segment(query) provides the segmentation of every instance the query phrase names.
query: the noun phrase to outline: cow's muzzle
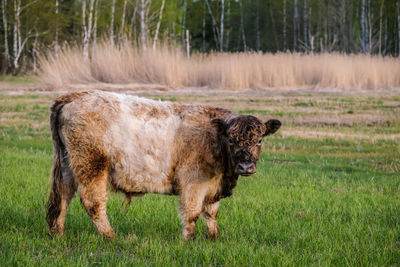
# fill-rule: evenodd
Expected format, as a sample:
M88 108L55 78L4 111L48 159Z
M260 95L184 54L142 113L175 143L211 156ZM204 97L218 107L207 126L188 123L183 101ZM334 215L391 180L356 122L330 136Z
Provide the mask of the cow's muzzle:
M253 163L239 163L236 167L235 172L240 175L245 176L249 176L257 172L256 165Z

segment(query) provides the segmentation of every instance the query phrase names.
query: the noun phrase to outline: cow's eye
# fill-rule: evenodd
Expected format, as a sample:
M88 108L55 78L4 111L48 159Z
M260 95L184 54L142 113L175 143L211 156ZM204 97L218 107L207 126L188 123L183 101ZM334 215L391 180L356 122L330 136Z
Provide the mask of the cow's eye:
M229 143L229 145L233 145L234 144L232 139L230 137L228 141Z

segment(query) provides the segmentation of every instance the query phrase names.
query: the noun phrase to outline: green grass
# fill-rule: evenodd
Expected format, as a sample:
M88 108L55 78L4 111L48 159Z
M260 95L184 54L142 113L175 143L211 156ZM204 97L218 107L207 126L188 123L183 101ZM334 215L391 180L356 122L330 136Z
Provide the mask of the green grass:
M0 75L0 82L10 83L15 84L23 84L36 83L39 81L39 77L35 76L22 76L4 75Z
M0 97L0 113L11 120L0 124L0 266L19 265L81 265L104 265L108 266L145 265L169 266L174 265L275 265L281 266L296 265L309 266L313 265L392 266L400 266L400 147L398 142L389 140L325 139L304 139L292 137L283 138L278 134L266 139L256 175L246 178L240 178L233 197L222 200L218 219L221 231L221 238L216 243L206 239L206 224L201 218L196 225L197 241L185 243L180 238L181 225L177 215L178 197L151 195L135 199L128 209L121 208L123 195L111 193L108 205L108 215L117 235L117 239L109 241L99 237L76 196L67 213L66 238L50 239L45 221L45 203L48 197L49 187L48 180L52 159L52 147L48 125L48 106L51 98L41 96L37 98L28 95L12 97Z

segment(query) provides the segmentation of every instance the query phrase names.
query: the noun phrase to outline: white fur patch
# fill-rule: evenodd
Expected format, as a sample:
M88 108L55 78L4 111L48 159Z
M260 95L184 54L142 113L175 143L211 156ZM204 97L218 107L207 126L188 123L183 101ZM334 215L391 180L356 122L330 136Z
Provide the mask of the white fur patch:
M111 125L106 135L105 143L112 158L117 156L120 162L116 162L110 178L117 187L122 188L126 191L137 192L170 193L172 189L170 182L167 181L171 171L171 156L175 135L181 121L180 118L173 114L170 103L151 100L132 96L110 93L104 93L108 99L113 98L119 102L120 112L117 119L111 122ZM152 117L147 111L156 109L158 114L162 114L161 118L156 116Z

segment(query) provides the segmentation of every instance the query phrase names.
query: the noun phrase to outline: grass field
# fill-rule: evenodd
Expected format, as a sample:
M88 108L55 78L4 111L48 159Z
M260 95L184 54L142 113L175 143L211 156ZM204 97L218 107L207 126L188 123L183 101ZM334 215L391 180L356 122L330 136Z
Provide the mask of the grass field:
M50 239L45 221L45 209L49 188L48 179L52 161L52 146L48 124L49 106L54 96L32 93L11 96L0 91L0 266L63 265L157 265L161 266L182 265L271 265L400 266L400 95L299 94L261 95L257 93L185 94L165 92L141 93L149 98L189 103L209 104L230 108L239 113L254 114L263 119L274 117L284 121L280 132L264 141L264 147L257 174L247 178L240 178L233 197L222 200L219 221L221 236L217 243L207 240L205 222L201 218L196 226L197 241L185 243L180 238L181 225L177 215L178 197L149 195L134 200L128 210L121 207L124 196L112 193L108 205L108 215L117 235L116 240L108 241L98 235L77 198L73 200L67 215L66 238Z

